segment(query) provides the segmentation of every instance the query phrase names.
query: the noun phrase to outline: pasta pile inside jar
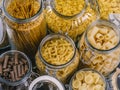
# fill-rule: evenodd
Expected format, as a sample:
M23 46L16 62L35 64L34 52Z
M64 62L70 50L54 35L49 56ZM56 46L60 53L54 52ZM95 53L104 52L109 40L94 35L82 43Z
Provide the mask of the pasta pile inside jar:
M93 10L90 6L90 3L87 2L87 0L51 0L50 5L51 6L46 7L46 11L45 9L46 15L46 19L49 30L55 33L56 33L60 32L65 33L67 32L70 37L75 41L77 40L78 36L84 32L89 24L93 21L96 20L97 16L97 11Z
M60 66L60 68L58 68L56 72L56 77L65 83L67 79L77 68L79 64L79 55L77 50L76 52L76 49L71 43L69 40L67 40L65 36L63 37L59 36L59 34L54 37L53 38L54 34L51 39L45 41L45 43L41 46L39 47L41 48L36 55L36 63L38 68L42 73L40 74L44 74L46 69L48 68L46 67L51 68L50 65L52 65L53 66L51 70L50 69L50 73L54 72L55 69L56 71L56 68ZM50 38L51 36L49 38L49 34L48 37L45 39ZM43 40L44 42L44 39Z
M13 0L9 0L7 5L4 7L5 13L6 15L5 20L8 25L8 34L13 45L11 46L15 46L15 49L19 50L26 53L29 57L34 56L36 52L40 42L46 34L46 24L44 18L44 13L42 13L42 3L40 1L42 0Z
M81 58L84 64L91 68L92 68L100 72L104 75L105 75L105 76L110 74L118 65L120 61L120 56L119 39L119 32L117 32L117 29L112 27L113 24L106 22L102 21L105 23L107 23L112 26L110 26L103 24L101 24L97 25L97 24L91 28L87 31L86 32L82 37L79 43L79 50L81 54L82 57Z
M120 0L98 0L98 2L100 10L100 14L102 19L108 19L109 15L109 14L113 13L117 13L120 14ZM104 3L103 4L103 2L104 2Z
M71 90L107 90L105 89L106 87L106 83L104 78L103 77L103 76L96 72L91 70L81 70L77 72L74 76L71 83L72 85L71 84L72 88Z

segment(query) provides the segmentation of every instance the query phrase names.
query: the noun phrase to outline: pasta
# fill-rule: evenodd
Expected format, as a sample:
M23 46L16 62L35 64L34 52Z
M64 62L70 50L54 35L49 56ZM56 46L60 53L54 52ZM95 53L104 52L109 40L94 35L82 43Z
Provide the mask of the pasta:
M109 14L114 13L119 13L120 15L120 0L98 0L98 2L100 9L100 14L102 19L107 19L108 21L108 18ZM104 2L104 3L103 4L103 2Z
M90 4L89 4L84 13L80 16L73 19L67 19L59 16L50 9L49 6L47 7L45 11L46 15L46 20L49 30L50 30L55 33L56 33L60 32L65 33L67 32L70 37L75 41L76 41L79 36L80 35L84 32L89 24L97 18L96 11L93 10L90 6ZM82 11L85 3L87 3L83 0L54 0L56 1L55 6L56 11L62 15L71 16L75 15L79 13L82 13L81 9ZM79 2L81 3L78 3ZM67 6L69 7L66 7Z
M38 46L43 37L46 35L46 24L44 18L44 13L42 13L37 16L37 19L24 23L19 23L15 21L10 20L8 17L5 17L5 20L9 27L9 29L7 31L10 38L12 44L12 48L19 50L26 53L30 58L33 58L38 48ZM8 13L13 17L19 20L23 20L23 19L27 21L26 19L28 19L32 17L37 13L40 8L40 3L36 0L10 0L6 10L7 10Z
M97 51L93 51L89 46L88 44L87 46L87 43L84 38L85 38L85 34L84 33L79 43L80 47L79 45L79 51L82 57L81 56L83 63L83 64L87 65L90 68L92 68L98 71L104 75L105 76L106 76L112 72L118 65L120 61L120 49L119 47L115 49L115 50L108 53L102 53ZM116 46L119 42L119 38L117 34L114 30L114 29L107 26L102 25L104 26L99 25L101 26L97 25L99 26L95 26L89 30L88 29L87 35L88 41L93 47L102 51L102 50L104 51L105 50L109 50L115 47L116 47ZM92 31L93 33L95 29L96 30L97 28L97 32L95 31L97 33L92 34ZM107 35L107 39L106 37Z
M74 47L70 44L71 43L66 40L62 38L55 38L57 39L52 39L46 42L43 46L41 50L41 53L43 57L46 61L47 62L54 65L60 65L65 64L70 61L74 54L73 48Z
M80 58L77 50L76 55L74 61L68 66L67 66L64 68L59 69L56 73L56 77L64 83L66 83L68 77L75 71L76 71L77 68L79 64L79 60ZM41 60L40 59L38 51L35 58L36 58L36 64L39 70L40 70L40 74L44 74L46 69L46 67L44 63L43 64Z
M75 75L73 79L72 80L72 90L105 90L105 82L103 78L97 73L93 71L81 70L82 71L78 71ZM81 72L83 74L84 78L83 77L81 81L81 78L76 78L79 76L75 76L77 75L81 75Z

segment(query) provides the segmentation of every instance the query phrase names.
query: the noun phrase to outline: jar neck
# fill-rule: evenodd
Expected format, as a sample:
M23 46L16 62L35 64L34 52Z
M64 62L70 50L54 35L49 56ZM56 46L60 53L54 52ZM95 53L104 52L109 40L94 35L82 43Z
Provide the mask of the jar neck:
M55 0L50 0L50 5L53 12L60 17L66 19L72 19L77 18L83 15L85 12L88 5L88 0L84 0L85 2L84 6L80 12L71 16L67 16L60 13L56 10L55 4Z
M85 38L84 36L85 42L85 43L89 48L90 50L95 51L101 53L109 53L117 49L120 45L120 33L118 27L117 27L112 23L108 22L110 21L104 20L97 20L91 24L87 29L85 33ZM106 50L98 49L92 45L91 46L91 42L89 42L89 41L88 37L89 39L88 34L89 30L93 27L97 25L104 25L110 27L114 29L114 31L118 37L118 39L119 39L117 44L112 48Z
M53 69L61 69L69 65L74 61L76 54L76 48L74 42L69 36L65 36L61 34L51 34L47 36L41 41L38 51L39 51L39 57L40 59L48 68ZM67 63L60 65L54 65L47 62L46 61L43 57L42 54L41 49L45 43L45 42L54 38L55 37L65 37L63 38L67 39L67 42L68 40L71 44L73 48L73 57L71 59L71 61L70 59Z
M9 0L3 0L3 4L2 8L3 6L3 11L6 18L7 18L11 21L15 22L16 23L22 23L20 24L24 23L28 23L32 21L35 21L39 16L42 12L43 10L43 0L39 0L40 2L39 1L40 5L40 8L37 13L33 16L29 18L23 19L19 19L12 16L8 13L7 9L7 5L9 2Z

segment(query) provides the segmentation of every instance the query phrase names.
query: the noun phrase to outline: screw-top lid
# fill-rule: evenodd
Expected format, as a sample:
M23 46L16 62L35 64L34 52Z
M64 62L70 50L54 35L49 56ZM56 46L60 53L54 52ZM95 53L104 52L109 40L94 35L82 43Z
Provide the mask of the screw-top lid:
M57 80L56 78L46 75L42 76L41 76L37 78L30 84L29 89L30 90L65 90L65 89L62 83Z

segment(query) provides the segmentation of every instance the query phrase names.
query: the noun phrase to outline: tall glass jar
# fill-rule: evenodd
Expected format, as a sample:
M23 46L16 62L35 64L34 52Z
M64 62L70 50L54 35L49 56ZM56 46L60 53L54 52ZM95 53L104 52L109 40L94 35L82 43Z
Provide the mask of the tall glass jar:
M1 4L2 4L0 0L0 53L0 54L4 52L5 51L7 51L5 50L10 48L8 37L7 35L5 23L4 23L2 15L2 5Z
M68 36L59 34L51 34L47 36L41 41L37 54L36 55L36 64L39 70L40 70L40 74L48 74L53 76L57 78L64 83L66 83L68 79L75 71L76 70L77 70L79 63L79 55L74 43Z
M67 32L70 37L75 41L77 41L78 36L82 34L86 29L89 24L98 18L99 18L98 9L96 0L92 1L93 0L46 0L46 5L45 12L47 24L49 31L56 33L60 32L65 33Z
M46 34L46 25L44 17L43 8L43 1L41 0L3 0L3 9L5 17L5 19L4 19L7 25L7 30L11 43L12 49L16 49L26 53L29 57L34 57L34 56L36 52L40 42L42 39Z
M104 75L105 76L109 75L118 65L120 61L120 45L119 47L120 41L120 35L118 27L112 23L111 23L108 21L100 20L98 20L96 21L90 25L85 33L84 33L79 42L79 46L78 44L80 55L81 55L81 59L84 65L90 68L92 68L98 71Z

